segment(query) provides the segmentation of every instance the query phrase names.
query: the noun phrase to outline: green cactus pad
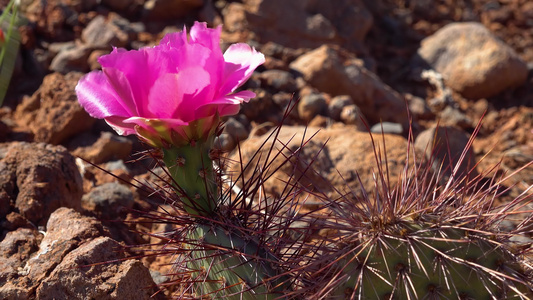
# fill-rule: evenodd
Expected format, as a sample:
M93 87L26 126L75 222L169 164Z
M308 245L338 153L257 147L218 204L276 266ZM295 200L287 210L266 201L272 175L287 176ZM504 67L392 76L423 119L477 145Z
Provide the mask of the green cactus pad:
M217 225L203 225L199 224L189 232L190 241L198 241L198 243L187 245L190 250L190 259L188 263L188 268L193 271L193 276L195 295L215 299L285 299L283 291L289 291L287 277L281 275L277 269L278 259L266 249L262 248L258 242L244 237L240 232L234 231L230 232Z
M193 215L207 216L213 214L218 204L214 201L217 196L217 186L214 177L213 165L212 161L209 157L209 152L212 146L214 137L210 137L207 141L197 142L178 147L163 148L163 159L169 171L184 207L187 212Z

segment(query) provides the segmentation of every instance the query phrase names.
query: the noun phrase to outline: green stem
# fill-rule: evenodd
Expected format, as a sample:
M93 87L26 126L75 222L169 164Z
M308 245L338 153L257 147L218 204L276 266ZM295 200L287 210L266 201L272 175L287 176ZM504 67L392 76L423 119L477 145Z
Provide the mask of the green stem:
M177 147L173 146L167 149L163 148L163 159L172 177L174 187L177 193L180 197L185 209L189 214L199 216L207 216L212 215L217 205L217 187L214 175L213 166L209 154L213 144L214 135L204 142L192 142L185 146Z

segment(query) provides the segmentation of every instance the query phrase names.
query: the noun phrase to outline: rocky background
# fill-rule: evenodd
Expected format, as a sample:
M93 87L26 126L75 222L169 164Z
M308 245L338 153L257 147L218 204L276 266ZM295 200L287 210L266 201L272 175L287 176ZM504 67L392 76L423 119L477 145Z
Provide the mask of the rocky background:
M472 148L466 153L470 168L477 162L476 173L492 176L490 167L501 161L497 175L514 172L533 159L533 2L526 0L431 0L399 1L343 0L327 1L245 0L239 1L207 0L22 0L20 10L28 21L21 29L22 43L10 89L0 113L0 299L147 299L159 290L153 285L168 280L162 275L170 269L163 258L121 259L139 253L121 246L159 242L139 232L159 232L170 229L156 224L129 222L141 220L135 210L146 211L158 209L146 194L111 175L127 180L154 181L149 162L134 164L127 162L138 158L145 148L133 137L118 137L103 121L90 118L77 103L74 87L82 74L99 68L97 57L110 52L112 46L132 49L155 44L166 33L180 30L198 20L222 26L224 45L246 41L265 54L266 60L244 87L257 92L257 97L243 106L240 115L227 119L224 132L219 139L221 148L230 154L240 140L245 161L260 144L266 131L279 123L292 98L301 100L288 118L280 139L302 139L304 125L322 129L305 151L311 159L325 141L330 140L314 164L321 174L337 186L347 185L359 190L356 172L361 176L363 186L371 188L375 161L368 130L379 134L383 129L391 175L398 174L405 162L409 124L413 130L417 152L430 154L432 144L450 151L453 163L463 150L480 119L484 118ZM504 183L512 189L498 201L507 201L533 185L533 168L528 167ZM280 182L272 181L268 191L275 194ZM448 156L439 156L436 163L448 163ZM164 299L170 294L166 291L154 296Z

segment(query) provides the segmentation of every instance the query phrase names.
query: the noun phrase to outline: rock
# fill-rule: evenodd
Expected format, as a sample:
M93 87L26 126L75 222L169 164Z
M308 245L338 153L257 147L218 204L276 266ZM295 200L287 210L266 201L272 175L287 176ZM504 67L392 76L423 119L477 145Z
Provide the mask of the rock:
M446 106L443 111L440 112L440 119L442 120L441 125L447 125L452 126L464 129L468 129L473 128L474 124L470 118L464 113L457 108L454 108L450 106Z
M82 40L89 48L93 49L97 48L104 49L108 49L112 46L117 47L125 47L128 42L128 35L112 22L106 20L104 16L99 15L94 18L84 29L82 32Z
M6 232L15 230L18 228L23 227L33 227L34 225L32 224L26 219L23 216L16 212L10 212L9 214L5 215L5 220L1 222L0 223L0 228L2 228L5 232L0 232L0 236L3 236ZM5 208L8 212L10 208L9 201Z
M215 148L219 149L223 151L227 151L228 152L233 150L237 145L236 141L234 139L230 134L226 133L222 133L222 134L216 137L214 143Z
M96 213L99 218L109 220L124 219L125 216L129 209L133 208L134 202L134 195L125 185L114 182L110 182L96 187L82 197L82 205L85 210Z
M448 24L431 36L423 40L414 61L421 59L431 67L443 75L448 86L465 97L475 99L493 96L507 89L522 85L527 77L527 66L510 47L497 38L486 28L481 24L473 22L457 23Z
M245 115L247 119L251 120L255 120L259 122L264 122L269 116L269 114L273 113L276 107L273 102L271 93L263 89L252 89L252 91L256 93L256 97L249 100L251 101L241 104L241 114Z
M234 118L230 117L225 121L224 126L224 131L222 132L229 134L233 139L236 142L242 141L248 138L249 132L243 124L238 121Z
M105 50L94 50L96 51L92 51L87 60L87 63L91 71L92 70L97 70L101 68L101 66L99 62L98 61L99 57L109 54L109 51Z
M387 122L384 122L376 124L370 128L370 132L375 133L382 134L380 133L394 134L401 135L403 132L403 128L401 124Z
M363 1L356 0L317 1L311 0L295 1L273 0L245 0L243 3L247 13L246 18L250 28L257 36L260 42L266 43L268 41L277 43L292 48L314 48L324 44L339 44L349 49L361 48L361 43L372 26L373 22L372 16L364 6Z
M340 95L332 98L328 106L328 114L332 119L336 121L341 121L340 116L343 109L345 107L354 103L352 98L348 95Z
M462 180L467 176L471 179L478 175L475 168L476 164L475 155L472 148L466 148L469 141L469 136L463 131L455 127L447 126L442 126L438 127L434 126L421 132L417 137L414 145L417 150L425 154L426 158L432 162L433 171L440 174L443 183L445 182L452 176L454 168L457 168L457 172L453 175L455 180ZM460 159L463 154L464 151L464 161Z
M235 42L242 41L248 30L248 26L246 18L246 11L244 6L242 3L232 2L226 5L222 10L224 31L222 32L223 40L230 42Z
M358 59L352 58L345 52L337 48L326 45L324 45L299 57L299 58L290 64L291 68L301 73L303 77L307 82L320 91L327 93L333 96L344 95L349 95L367 118L373 124L383 121L399 123L407 127L408 121L405 103L399 94L381 81L378 77L363 66L363 61Z
M315 93L311 93L302 97L298 103L298 114L301 119L308 122L312 120L316 116L320 114L325 114L327 110L326 100L323 95Z
M65 5L65 1L57 0L51 0L47 1L32 1L32 2L23 13L33 25L36 35L42 36L48 38L57 42L74 40L75 36L72 28L77 22L81 6L75 7L69 5ZM95 0L83 1L83 2L90 5L90 4L95 2Z
M39 239L39 234L35 229L21 228L7 233L0 243L0 299L29 299L31 291L28 291L22 284L19 286L13 283L13 280L20 276L19 272L23 269L25 262L29 259L30 255L37 250L40 238ZM23 279L19 280L23 282L27 281Z
M65 47L53 58L49 67L50 71L58 72L64 74L71 72L85 72L89 71L88 60L89 56L91 52L91 48L83 45L74 45L71 47Z
M5 299L7 295L12 294L23 296L23 298L9 298L12 299L30 299L35 297L35 290L43 280L47 278L51 272L62 261L66 254L70 252L81 244L88 240L102 235L103 231L102 227L95 219L81 216L80 214L69 208L60 208L51 215L46 226L47 231L39 245L38 250L34 244L39 240L31 236L37 234L25 231L26 240L31 249L31 255L24 254L25 259L20 261L15 270L8 275L7 280L4 285L0 287L0 298ZM18 249L24 253L23 248Z
M405 97L408 103L409 110L415 120L426 120L433 119L435 116L427 104L424 99L421 98L408 93L405 96Z
M85 243L78 248L68 253L49 275L37 288L36 295L38 299L133 299L149 299L154 291L154 283L147 268L143 266L141 262L132 259L118 262L115 261L124 257L118 251L120 244L108 237L99 237Z
M274 196L278 196L285 190L287 182L291 176L297 185L329 195L335 195L336 191L352 191L359 197L363 196L362 187L370 193L375 188L373 177L378 171L371 138L368 132L361 132L354 126L341 125L327 128L283 126L273 149L284 149L284 155L278 155L268 170L261 169L263 177L271 174L273 170L278 170L273 177L262 184L266 192ZM237 159L242 155L242 164L247 165L250 161L251 157L259 151L249 168L245 170L245 183L251 178L260 174L255 168L256 163L262 163L273 142L268 140L262 149L261 147L269 133L263 136L250 138L241 144L241 153L230 156L230 160ZM388 164L392 186L396 183L397 177L403 170L408 146L406 139L397 135L384 134L383 138L386 144ZM291 158L289 163L283 164L285 157L289 156L290 152L300 149L301 143L305 144L298 156ZM240 174L240 164L233 164L228 174ZM377 150L383 152L382 137L375 139ZM310 165L317 172L308 171L304 177L301 173ZM270 157L276 156L278 151L274 150ZM261 157L261 162L256 161ZM308 139L313 136L309 142Z
M367 129L368 123L360 110L356 105L352 104L349 105L344 107L343 108L340 115L340 120L346 124L353 125L355 125L359 130L364 131Z
M70 73L63 75L56 73L52 73L45 77L41 86L31 97L26 97L23 101L17 108L15 112L15 121L22 127L28 127L34 134L34 140L40 142L44 142L52 144L59 144L68 138L84 131L90 128L95 120L88 115L83 108L79 105L74 89L78 81L83 74L79 73Z
M94 164L98 164L113 160L127 159L130 155L132 150L132 142L128 138L116 135L110 132L102 132L100 136L96 142L88 146L76 148L73 152L73 155L78 156Z
M144 13L147 19L160 21L165 20L180 18L184 17L191 14L195 10L201 8L204 4L204 0L147 0L144 4Z
M0 163L0 186L10 199L11 205L27 219L35 224L44 224L52 212L60 207L70 207L81 211L82 179L73 158L64 147L48 145L43 143L12 143L5 158Z
M133 4L134 0L102 0L102 4L107 6L112 9L118 11L123 11L125 10Z
M292 74L286 71L280 70L268 70L261 73L259 77L265 85L273 89L273 91L279 92L280 91L292 93L297 91L296 82Z

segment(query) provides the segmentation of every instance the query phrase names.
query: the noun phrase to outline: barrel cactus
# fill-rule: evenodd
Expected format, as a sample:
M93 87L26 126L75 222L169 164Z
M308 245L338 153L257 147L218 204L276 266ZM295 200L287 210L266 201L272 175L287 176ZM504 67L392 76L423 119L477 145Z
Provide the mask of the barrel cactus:
M329 228L337 234L331 234L326 238L324 255L310 263L314 280L320 282L311 297L321 299L533 299L533 272L530 237L533 216L526 206L533 198L530 188L511 200L499 205L497 200L505 191L501 183L512 175L503 178L476 176L470 179L468 174L461 176L456 171L443 183L439 171L433 172L430 161L411 168L406 167L398 184L392 187L387 180L386 171L380 168L376 171L375 190L371 192L363 190L361 196L351 192L334 199L323 196L331 212L324 221L323 228ZM520 220L508 221L515 216L521 214Z

